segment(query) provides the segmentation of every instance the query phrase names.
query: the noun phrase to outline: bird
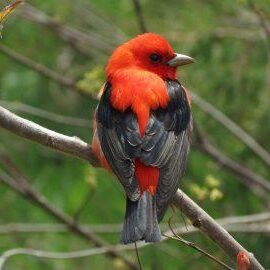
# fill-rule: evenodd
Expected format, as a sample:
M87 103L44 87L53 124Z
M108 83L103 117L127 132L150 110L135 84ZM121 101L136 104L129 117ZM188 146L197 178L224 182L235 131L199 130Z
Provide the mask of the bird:
M191 99L187 90L176 78L177 67L193 63L194 59L187 55L175 53L168 41L159 34L151 33L145 33L137 36L120 45L112 53L105 68L106 80L100 92L99 101L95 113L95 123L92 144L93 151L101 166L115 174L124 189L126 196L126 212L120 241L123 245L143 240L147 242L159 242L161 238L159 223L163 218L168 207L179 186L179 181L184 173L191 142L192 126Z

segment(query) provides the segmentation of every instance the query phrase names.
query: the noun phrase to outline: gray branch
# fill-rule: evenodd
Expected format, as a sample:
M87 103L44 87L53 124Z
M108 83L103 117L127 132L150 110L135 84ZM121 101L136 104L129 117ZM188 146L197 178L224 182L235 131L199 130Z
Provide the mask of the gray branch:
M191 92L192 94L192 99L195 104L202 110L213 118L221 124L233 134L241 141L246 145L255 153L269 166L270 166L270 156L269 152L264 149L257 141L239 126L232 120L223 113L208 102L193 92Z
M21 13L24 18L28 20L38 24L46 28L63 40L69 44L81 53L87 56L94 56L94 57L98 56L98 52L104 54L106 54L112 50L112 46L107 43L109 42L104 41L99 38L92 35L88 35L87 33L80 31L70 26L65 25L49 16L41 10L27 3L26 2L24 6L21 10ZM91 50L88 48L94 48Z
M27 120L14 114L0 106L0 126L20 136L31 140L43 145L54 149L77 157L89 161L93 165L98 165L93 154L90 146L75 136L73 137L63 135L45 128L33 122Z
M220 225L226 228L226 230L237 232L250 233L248 232L261 233L270 233L270 212L262 213L244 216L240 216L226 217L216 220ZM65 233L70 232L65 224L39 223L8 223L0 225L0 234L29 233ZM81 226L85 231L90 232L107 234L116 233L120 233L122 228L122 223L113 224L95 224L90 225L82 224ZM194 226L190 225L178 224L173 224L174 231L178 234L187 234L194 233L198 231ZM165 230L168 230L168 224L162 223L160 226L161 230L168 234L171 232Z
M98 166L96 160L89 145L78 138L66 136L45 128L32 122L19 117L0 106L0 127L8 130L13 133L51 148L55 150L63 152L88 161L94 166ZM250 253L243 247L221 226L181 190L178 190L173 200L173 204L178 208L191 220L193 225L198 228L215 242L231 257L233 261L236 261L237 254L241 251L245 251L249 256L251 264L251 270L262 270L264 269L256 259L253 254Z
M270 156L269 152L260 145L255 139L221 111L198 95L191 91L193 103L199 107L203 111L208 114L218 122L222 125L247 146L270 167ZM48 68L42 64L34 61L31 59L23 55L18 53L4 45L0 43L0 51L5 55L11 59L22 65L35 71L49 79L57 83L62 86L72 89L74 91L91 98L95 99L97 98L88 92L87 93L77 85L75 81L60 74Z

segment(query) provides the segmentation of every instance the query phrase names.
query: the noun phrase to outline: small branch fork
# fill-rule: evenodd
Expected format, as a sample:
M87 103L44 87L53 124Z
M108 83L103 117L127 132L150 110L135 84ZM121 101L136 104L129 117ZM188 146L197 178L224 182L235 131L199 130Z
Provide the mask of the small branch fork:
M249 168L230 158L223 153L216 147L212 144L210 142L207 136L199 126L195 122L194 126L195 140L195 144L198 148L198 149L207 154L219 164L228 170L238 176L239 181L243 183L252 192L257 196L262 198L267 208L270 207L269 203L270 183L269 181L260 175L257 174Z
M221 124L222 125L228 130L237 138L250 148L266 165L270 167L270 153L263 148L260 144L245 131L240 127L232 120L219 110L211 104L202 98L197 94L195 92L191 92L192 96L192 100L199 108Z
M94 233L86 230L79 224L70 216L64 213L59 209L53 205L41 194L32 187L29 182L26 178L6 155L0 152L0 160L1 164L8 173L2 172L0 170L0 180L9 187L15 191L21 196L25 198L34 204L38 206L61 223L65 224L68 229L75 234L83 238L92 243L97 247L108 247L108 243L101 239ZM119 253L113 249L107 248L106 253L109 257L121 259L129 268L134 270L138 269L137 265L124 256Z
M196 250L201 253L205 256L209 258L215 262L219 264L225 268L231 270L233 270L234 269L230 267L212 255L192 242L186 240L180 236L175 234L172 236L164 234L164 236L170 239L176 240L181 242L189 247L190 247Z
M17 116L0 106L0 127L8 130L13 133L58 151L66 153L89 162L94 166L98 165L91 148L88 144L77 138L63 135L45 128L32 122ZM264 269L256 259L253 254L249 253L223 228L190 198L185 193L180 190L178 190L173 200L173 204L177 207L182 210L185 215L191 220L193 225L198 228L215 242L235 261L237 256L240 251L245 251L249 256L251 264L250 270L262 270Z

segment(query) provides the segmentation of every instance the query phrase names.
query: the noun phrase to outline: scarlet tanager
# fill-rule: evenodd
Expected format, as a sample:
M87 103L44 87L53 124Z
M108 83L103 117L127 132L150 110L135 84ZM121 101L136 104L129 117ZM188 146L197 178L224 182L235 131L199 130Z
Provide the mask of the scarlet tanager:
M176 78L176 67L192 63L193 59L188 56L175 53L169 43L159 35L151 33L145 33L136 37L121 45L113 52L106 66L106 82L102 89L99 103L95 115L96 125L92 145L94 151L102 166L112 171L117 177L124 189L127 197L125 220L120 241L125 244L143 240L150 242L158 242L161 238L158 222L161 221L172 198L176 193L180 179L183 175L190 146L192 125L189 96L186 90Z

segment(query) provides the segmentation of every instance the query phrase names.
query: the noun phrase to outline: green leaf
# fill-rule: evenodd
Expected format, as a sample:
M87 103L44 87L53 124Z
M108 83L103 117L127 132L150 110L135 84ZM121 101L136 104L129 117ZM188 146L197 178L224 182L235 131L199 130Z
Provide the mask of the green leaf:
M1 36L1 31L3 28L3 24L6 20L9 15L14 11L19 4L23 3L23 1L22 0L18 0L16 1L12 4L7 6L3 9L0 12L0 34Z

